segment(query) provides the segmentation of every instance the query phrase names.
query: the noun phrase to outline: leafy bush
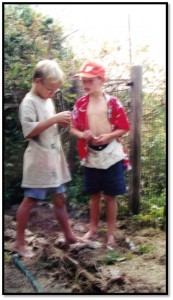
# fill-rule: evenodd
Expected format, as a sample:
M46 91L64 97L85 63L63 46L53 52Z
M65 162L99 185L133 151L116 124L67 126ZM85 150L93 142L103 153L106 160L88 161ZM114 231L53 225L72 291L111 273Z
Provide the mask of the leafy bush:
M22 174L23 154L26 145L24 142L22 133L20 125L18 118L18 109L6 109L5 114L5 123L4 121L5 126L4 135L4 199L5 207L9 207L12 204L20 202L22 200L23 194L21 187Z

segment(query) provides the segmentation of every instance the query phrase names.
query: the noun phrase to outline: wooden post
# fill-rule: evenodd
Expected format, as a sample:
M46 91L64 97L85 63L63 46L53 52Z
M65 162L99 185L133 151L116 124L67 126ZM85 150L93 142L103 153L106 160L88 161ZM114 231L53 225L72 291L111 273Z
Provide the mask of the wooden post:
M129 200L129 207L130 211L134 214L139 214L140 194L140 188L141 166L141 130L142 108L142 66L133 66L131 69L131 78L132 82L131 97L131 122L130 145L130 156L132 167L130 179Z

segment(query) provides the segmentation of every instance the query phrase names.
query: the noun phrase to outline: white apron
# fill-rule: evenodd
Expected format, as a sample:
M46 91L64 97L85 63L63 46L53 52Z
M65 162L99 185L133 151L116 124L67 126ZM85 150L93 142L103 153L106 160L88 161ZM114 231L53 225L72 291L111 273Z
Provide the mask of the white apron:
M82 160L81 164L87 167L91 168L102 169L106 169L125 158L125 156L121 143L114 139L107 147L100 151L97 151L89 147L88 148L88 152L87 157L83 160Z

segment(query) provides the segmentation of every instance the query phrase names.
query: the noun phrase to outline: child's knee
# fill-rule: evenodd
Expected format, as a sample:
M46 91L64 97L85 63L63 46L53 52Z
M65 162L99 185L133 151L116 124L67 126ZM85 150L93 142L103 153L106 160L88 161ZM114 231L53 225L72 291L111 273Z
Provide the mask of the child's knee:
M23 200L22 205L28 208L28 209L32 209L36 204L36 200L32 198L28 197L25 196Z
M60 208L66 205L66 198L64 194L57 194L59 195L55 195L53 198L53 203L55 207Z

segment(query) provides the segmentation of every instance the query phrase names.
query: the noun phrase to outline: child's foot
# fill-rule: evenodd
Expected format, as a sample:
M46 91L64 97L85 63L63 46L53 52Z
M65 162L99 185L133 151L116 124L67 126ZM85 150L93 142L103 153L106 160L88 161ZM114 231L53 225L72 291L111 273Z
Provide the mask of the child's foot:
M74 236L68 238L66 238L65 242L67 245L77 243L78 242L78 238Z
M90 230L83 236L84 241L85 240L93 240L96 236L96 232L94 232Z
M35 255L33 251L32 252L31 248L27 247L22 245L23 246L16 246L16 244L13 248L13 251L17 252L18 254L26 258L33 258Z
M117 244L115 241L115 239L113 235L109 235L111 236L108 236L107 241L107 248L112 250L113 249L117 248L118 245Z

